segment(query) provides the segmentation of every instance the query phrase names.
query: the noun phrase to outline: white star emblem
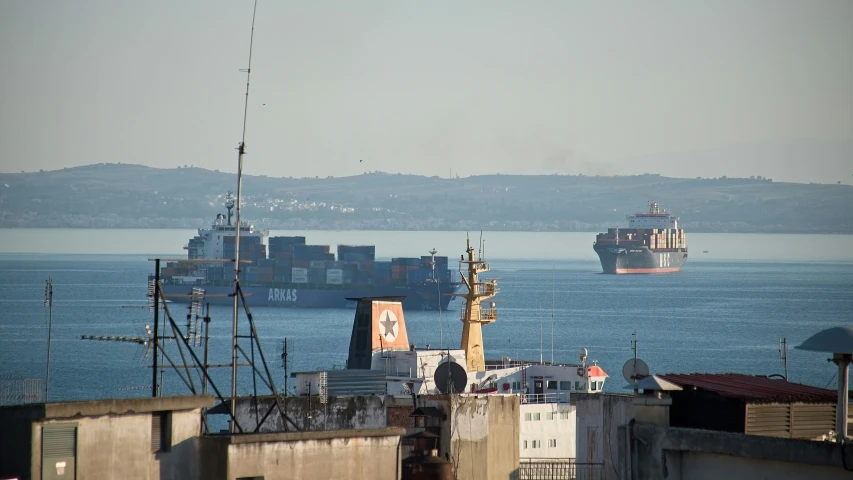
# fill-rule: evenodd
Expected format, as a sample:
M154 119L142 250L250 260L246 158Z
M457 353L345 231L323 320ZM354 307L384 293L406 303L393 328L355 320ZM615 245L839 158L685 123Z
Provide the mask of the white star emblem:
M391 310L387 310L380 314L380 322L381 334L386 342L393 342L396 338L398 333L399 323L395 314Z

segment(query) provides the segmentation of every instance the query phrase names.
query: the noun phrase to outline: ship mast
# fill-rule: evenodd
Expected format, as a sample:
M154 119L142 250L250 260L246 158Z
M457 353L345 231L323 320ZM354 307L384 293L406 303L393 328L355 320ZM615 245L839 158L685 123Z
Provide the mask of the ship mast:
M459 263L467 265L467 272L460 271L462 281L468 289L467 293L455 294L465 299L465 307L462 314L463 329L460 348L466 352L467 372L485 371L485 363L482 332L482 325L494 322L496 318L496 309L493 301L487 309L481 306L482 301L492 297L497 293L497 280L481 283L478 278L478 274L489 271L489 266L484 260L476 258L475 250L470 246L470 238L467 243L467 260L462 256Z

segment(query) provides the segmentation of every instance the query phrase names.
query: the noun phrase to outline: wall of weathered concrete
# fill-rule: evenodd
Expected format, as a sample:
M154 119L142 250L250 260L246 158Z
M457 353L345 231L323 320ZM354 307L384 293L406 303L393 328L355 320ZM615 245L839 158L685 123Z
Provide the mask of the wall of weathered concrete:
M3 476L27 478L42 478L42 430L44 425L73 423L77 425L76 452L76 478L178 479L183 478L196 478L197 438L201 431L201 407L213 406L213 398L208 396L169 397L120 399L24 405L0 408L0 427L2 443L0 466ZM172 411L171 432L172 449L168 452L151 453L151 413L157 411ZM8 460L14 454L15 460Z
M520 454L518 440L520 431L519 414L519 397L514 395L437 395L419 397L419 406L432 406L450 414L441 423L442 439L439 455L449 455L459 478L475 480L484 479L509 479L518 472Z
M172 413L172 447L168 452L151 453L151 413L112 415L63 419L52 419L34 423L32 434L32 466L33 478L41 478L41 461L42 427L49 424L77 423L77 478L120 478L129 480L168 479L186 479L197 478L198 471L196 449L196 441L200 433L200 409Z
M632 428L636 452L633 479L699 480L724 478L728 480L744 480L760 478L787 479L815 478L826 479L850 479L852 474L842 468L842 447L833 443L768 437L716 431L666 427L637 423ZM853 452L847 452L847 464L853 469Z
M323 480L342 478L366 478L384 480L398 480L400 473L400 439L404 432L401 428L357 431L328 431L320 432L253 434L222 437L207 437L202 440L202 450L206 459L211 455L221 455L228 460L226 465L221 464L204 466L204 478L214 480L234 480L247 477L262 477L266 480L292 479Z
M603 393L597 394L588 394L580 393L574 395L576 402L576 419L577 437L576 448L577 454L576 458L578 463L603 463L604 480L616 480L620 478L620 470L624 468L622 464L624 459L624 434L619 433L621 427L624 433L624 427L634 418L633 396Z
M363 429L374 429L389 426L386 409L400 406L409 407L410 414L412 402L410 397L396 398L389 396L354 396L350 397L329 397L327 405L320 404L317 397L288 397L286 404L286 413L302 431ZM255 404L249 397L238 400L236 417L246 432L254 431L258 420L262 418L274 401L272 397L263 397ZM284 421L276 408L261 427L260 432L284 432Z

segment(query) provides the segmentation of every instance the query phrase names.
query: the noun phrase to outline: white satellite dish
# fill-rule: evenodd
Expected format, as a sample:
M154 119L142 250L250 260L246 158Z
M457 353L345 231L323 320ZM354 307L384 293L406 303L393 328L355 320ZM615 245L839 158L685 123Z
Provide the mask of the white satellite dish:
M632 358L625 362L622 370L624 379L630 384L634 384L643 378L649 376L650 372L648 365L642 360L638 358Z

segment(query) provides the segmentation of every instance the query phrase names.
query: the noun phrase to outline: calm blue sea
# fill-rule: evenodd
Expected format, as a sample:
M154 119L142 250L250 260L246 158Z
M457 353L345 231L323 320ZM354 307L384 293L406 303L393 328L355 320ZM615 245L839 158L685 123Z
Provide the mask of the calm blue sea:
M610 376L606 390L622 391L622 365L631 355L631 337L636 331L640 355L655 372L738 372L754 374L781 374L777 341L784 336L789 341L788 368L791 380L834 389L835 368L824 355L792 349L821 328L853 323L853 262L850 236L757 236L763 245L751 259L743 259L743 251L731 246L744 236L704 235L691 245L691 258L682 273L646 276L602 276L588 234L486 234L490 276L499 279L498 321L483 328L487 356L533 359L576 361L583 346ZM151 373L144 346L80 340L82 334L143 336L154 315L147 310L146 280L154 265L139 250L161 251L155 231L127 231L126 254L96 254L100 231L28 231L0 230L0 253L0 270L0 374L44 378L47 337L47 312L43 305L44 281L53 277L54 295L50 400L65 400L148 395ZM289 338L290 371L327 368L345 364L353 311L255 308L253 312L266 358L280 386L285 380L280 358L282 339ZM336 233L347 243L376 237L378 256L413 255L436 244L451 257L464 249L464 234L447 232L321 232L328 244ZM406 318L411 343L458 348L461 328L457 303L451 303L452 312L407 311ZM231 322L228 307L212 308L211 361L227 362ZM165 374L164 393L188 392L172 372ZM49 245L66 245L69 238L82 242L72 252L51 253ZM242 394L252 391L251 377L246 370L238 387ZM185 323L185 306L171 305L176 322ZM221 389L229 389L226 371L215 374ZM172 237L189 237L192 232L168 233ZM120 248L111 242L109 252Z

